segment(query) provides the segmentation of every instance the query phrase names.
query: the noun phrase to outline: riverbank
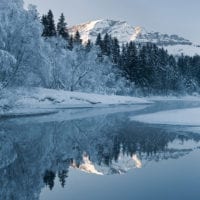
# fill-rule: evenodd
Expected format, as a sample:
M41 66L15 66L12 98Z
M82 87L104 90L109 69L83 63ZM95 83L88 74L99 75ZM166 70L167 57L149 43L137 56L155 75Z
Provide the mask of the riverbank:
M71 109L92 108L96 108L109 107L115 105L141 105L153 103L151 101L144 98L130 97L126 96L108 95L91 94L89 93L74 92L59 90L39 88L18 88L14 89L5 90L1 92L0 105L0 117L10 117L25 116L40 115L51 114L58 109Z

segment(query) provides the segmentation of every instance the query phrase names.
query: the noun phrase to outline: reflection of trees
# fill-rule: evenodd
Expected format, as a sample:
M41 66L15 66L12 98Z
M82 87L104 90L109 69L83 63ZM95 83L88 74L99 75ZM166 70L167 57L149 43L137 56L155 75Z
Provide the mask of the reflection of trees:
M46 185L47 186L48 186L50 190L52 190L54 186L54 182L55 178L56 177L55 172L47 170L46 170L44 175L43 180Z
M130 129L127 129L124 133L124 134L120 139L123 148L123 152L132 155L138 153L140 154L145 153L147 156L152 155L160 151L165 151L166 148L168 143L172 141L177 136L170 134L168 134L164 132L161 130L151 129L153 128L146 129L138 127L137 130L137 132L135 132L132 134L130 133Z
M59 180L61 184L62 187L64 188L66 181L67 176L68 178L68 170L61 170L63 171L59 171L58 174Z
M58 122L39 124L35 123L23 125L18 125L12 122L1 126L4 131L0 133L2 136L6 135L9 139L4 142L4 146L12 146L13 150L9 153L9 157L0 157L0 159L6 159L8 164L0 169L0 185L2 186L0 190L0 199L8 200L12 199L19 200L38 200L41 189L46 185L51 189L53 189L55 178L57 176L63 188L65 186L69 167L73 165L78 168L83 162L83 155L87 154L91 163L100 168L103 166L111 173L118 173L117 169L112 166L113 162L117 162L121 154L127 155L131 157L136 153L142 160L158 160L172 158L177 158L186 154L190 150L180 149L169 149L168 144L176 139L180 141L194 140L199 141L200 135L196 134L190 134L166 131L158 128L150 127L127 121L127 114L116 114L114 115L97 117L88 119L62 122ZM120 166L122 171L126 172L122 168L126 166Z
M50 190L52 190L54 186L54 182L56 177L56 173L52 171L48 170L46 170L43 177L43 182L44 182L46 186L48 186ZM64 187L66 182L66 178L68 177L68 170L60 170L62 171L58 171L58 176L61 186Z

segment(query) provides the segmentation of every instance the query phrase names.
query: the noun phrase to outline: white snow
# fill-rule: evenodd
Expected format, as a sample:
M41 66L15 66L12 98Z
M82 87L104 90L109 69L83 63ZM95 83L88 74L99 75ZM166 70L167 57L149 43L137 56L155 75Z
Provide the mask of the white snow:
M79 28L79 30L81 34L81 38L84 43L85 43L90 39L90 35L89 37L91 30L92 30L94 29L97 23L101 22L101 20L95 20L97 21L92 21L87 24L87 26L84 24L82 24L78 26ZM72 34L73 36L75 33L75 31L73 31Z
M131 116L131 120L137 121L145 123L155 124L172 125L181 125L196 126L200 126L200 108L191 108L189 109L181 109L166 111L159 112L148 114L140 115L132 117Z
M100 20L92 21L79 25L75 26L70 29L69 30L70 34L74 35L77 30L79 31L81 35L81 39L86 43L89 38L92 42L95 42L98 34L99 33L103 34L101 35L103 36L107 33L113 36L114 37L120 38L120 42L121 44L133 40L133 36L135 40L141 30L139 32L139 29L137 27L136 29L132 26L125 22L112 20L107 19L109 20Z
M137 154L132 155L134 156L130 156L123 154L121 151L120 153L117 161L112 161L109 168L107 165L103 164L100 165L92 162L87 155L83 155L83 163L79 166L78 167L76 163L73 163L71 167L77 169L78 169L84 172L97 175L108 175L113 174L113 170L115 174L124 174L130 170L134 169L138 169L142 168L143 165L142 162Z
M189 102L196 101L194 102L199 101L200 101L200 97L199 94L195 94L192 96L193 95L178 96L151 96L147 98L148 100L156 102L154 101L191 101Z
M135 32L133 34L130 38L130 41L135 41L137 39L138 35L140 35L142 31L142 28L138 26L138 27L135 28Z
M60 90L47 89L39 88L33 88L31 91L26 94L25 95L21 101L23 103L34 103L35 100L38 106L39 105L44 105L42 104L49 105L53 105L57 104L64 105L72 105L76 104L83 105L87 104L91 105L98 104L105 104L109 105L116 104L139 104L150 103L150 102L142 98L124 96L108 95L102 95L90 93L75 92Z
M200 55L200 47L194 44L188 40L177 35L171 35L165 34L155 31L147 31L144 27L140 26L133 26L129 24L125 21L119 21L107 19L105 19L93 21L74 26L69 29L70 34L74 34L78 30L81 36L81 38L85 43L89 38L94 43L99 32L103 36L107 33L115 37L119 40L120 45L125 44L130 41L134 41L138 43L145 43L149 42L157 44L160 47L162 47L167 50L170 54L178 56L182 54L190 56Z
M166 46L163 48L167 50L169 54L180 56L182 54L190 56L199 55L200 55L200 47L195 45L169 45L171 46Z
M1 114L2 115L12 114L13 115L35 114L39 113L43 114L47 113L52 112L52 109L63 108L89 108L104 107L114 105L122 105L143 104L147 104L151 103L151 102L142 98L111 95L110 96L106 95L93 94L77 92L72 92L68 91L58 90L39 88L19 88L17 89L13 89L9 91L4 91L3 95L1 95L0 104L0 109L3 108L8 107L8 109L2 109Z

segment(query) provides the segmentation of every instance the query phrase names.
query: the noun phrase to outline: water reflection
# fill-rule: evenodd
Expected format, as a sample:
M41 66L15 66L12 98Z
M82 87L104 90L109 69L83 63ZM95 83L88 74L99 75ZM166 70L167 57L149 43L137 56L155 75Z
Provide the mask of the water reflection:
M145 163L152 160L159 161L165 159L177 159L193 151L193 148L186 148L184 143L192 141L198 144L200 140L200 135L193 133L187 133L171 131L157 127L153 127L128 121L128 113L123 113L78 120L57 122L45 123L29 123L22 125L15 124L14 122L2 124L0 132L0 199L9 200L33 200L38 200L42 188L46 186L53 190L56 178L57 176L63 188L66 184L66 179L70 176L69 169L73 168L98 175L122 174L135 168L142 168Z

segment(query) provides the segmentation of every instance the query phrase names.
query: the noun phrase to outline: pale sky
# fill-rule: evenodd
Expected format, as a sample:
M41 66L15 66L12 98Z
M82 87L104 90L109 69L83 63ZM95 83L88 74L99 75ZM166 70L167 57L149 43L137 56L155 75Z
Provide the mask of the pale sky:
M37 5L38 9L41 14L46 13L50 8L57 19L61 12L63 12L69 25L78 24L93 20L102 19L112 19L126 21L134 26L141 26L145 28L150 31L152 30L170 34L178 34L196 43L200 44L200 0L24 0L26 5L30 3L36 5Z

